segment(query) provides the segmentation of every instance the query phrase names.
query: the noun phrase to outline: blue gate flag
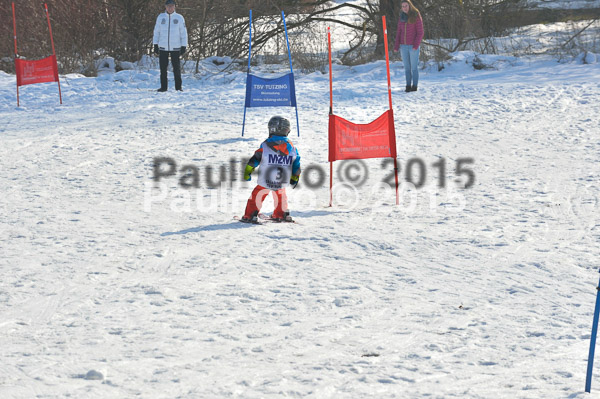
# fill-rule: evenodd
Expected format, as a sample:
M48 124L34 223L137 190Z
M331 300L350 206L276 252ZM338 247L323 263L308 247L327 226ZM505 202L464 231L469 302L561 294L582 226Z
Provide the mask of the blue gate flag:
M248 74L247 78L246 97L245 107L289 106L296 107L296 101L294 81L294 75L291 73L278 78L268 79L261 78L257 76Z
M246 92L243 121L242 136L244 136L246 113L247 108L266 107L276 107L283 106L294 107L296 112L297 130L299 137L299 121L295 90L294 76L290 46L284 11L281 12L286 40L287 46L290 69L290 73L277 78L262 78L251 74L252 40L252 10L249 11L249 43L248 68L246 84Z

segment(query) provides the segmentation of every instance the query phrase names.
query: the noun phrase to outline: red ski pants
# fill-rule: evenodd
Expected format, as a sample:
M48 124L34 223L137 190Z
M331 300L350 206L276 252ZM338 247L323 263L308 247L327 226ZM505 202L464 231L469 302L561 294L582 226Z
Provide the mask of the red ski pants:
M285 213L288 209L287 197L285 188L275 191L266 188L259 185L257 185L253 191L249 200L248 200L244 216L249 218L253 212L260 212L260 210L266 197L268 196L269 192L272 192L274 201L275 207L272 217L277 218L283 218Z

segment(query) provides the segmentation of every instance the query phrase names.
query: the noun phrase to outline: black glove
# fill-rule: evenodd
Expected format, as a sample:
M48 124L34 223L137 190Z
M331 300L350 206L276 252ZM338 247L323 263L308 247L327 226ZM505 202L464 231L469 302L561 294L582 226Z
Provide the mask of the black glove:
M186 52L186 46L182 46L180 50L180 55L183 56Z
M159 53L159 49L158 44L154 44L153 49L154 54L158 55Z

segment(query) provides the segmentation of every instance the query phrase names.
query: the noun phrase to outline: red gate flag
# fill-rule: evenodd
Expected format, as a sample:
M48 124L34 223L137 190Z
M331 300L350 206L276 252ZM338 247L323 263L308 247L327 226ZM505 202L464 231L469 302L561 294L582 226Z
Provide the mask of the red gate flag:
M392 110L388 110L373 122L366 124L355 124L338 116L331 114L329 117L329 162L333 162L337 160L356 159L381 158L389 157L396 158L396 145L393 112Z
M15 9L15 5L13 1L12 6L13 23L15 58L15 68L17 80L16 92L17 94L17 105L20 106L19 91L19 87L25 85L49 82L58 82L58 87L60 104L62 104L62 97L58 72L58 67L51 26L47 4L44 4L47 20L52 49L52 55L43 59L37 60L26 60L19 57L17 46L17 35Z
M59 82L59 80L56 57L54 54L50 56L39 60L31 60L15 59L16 66L17 84L18 86L22 86L30 84L50 82Z
M337 160L379 158L392 158L394 163L394 169L396 192L396 204L399 205L398 186L399 188L396 142L393 112L388 49L386 19L383 15L382 22L384 37L387 79L388 91L389 109L371 123L365 124L356 124L333 114L333 84L331 38L330 28L328 28L329 76L330 84L330 101L328 134L329 138L330 186L330 207L333 202L333 162Z

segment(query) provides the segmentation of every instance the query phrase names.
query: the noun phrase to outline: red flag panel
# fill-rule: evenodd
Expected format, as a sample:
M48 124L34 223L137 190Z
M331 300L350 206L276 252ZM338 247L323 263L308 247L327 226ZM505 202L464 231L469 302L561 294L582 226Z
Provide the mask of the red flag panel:
M59 82L57 63L55 54L44 59L29 61L31 60L16 59L15 61L17 78L17 85L22 86L30 84L49 82Z
M388 110L374 121L368 124L355 124L335 115L330 114L329 121L329 163L337 160L352 159L383 158L388 157L396 158L396 145L393 112Z

